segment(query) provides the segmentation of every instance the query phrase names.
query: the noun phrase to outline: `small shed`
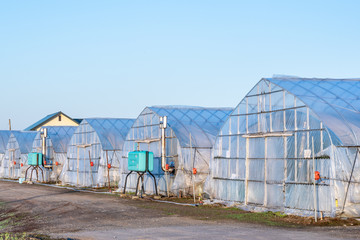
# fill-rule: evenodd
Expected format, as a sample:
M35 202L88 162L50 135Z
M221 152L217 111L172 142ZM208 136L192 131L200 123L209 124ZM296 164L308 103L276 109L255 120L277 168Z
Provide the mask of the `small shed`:
M81 119L74 119L63 113L64 112L59 111L48 115L38 121L25 129L25 131L36 131L40 130L41 127L48 126L79 126Z

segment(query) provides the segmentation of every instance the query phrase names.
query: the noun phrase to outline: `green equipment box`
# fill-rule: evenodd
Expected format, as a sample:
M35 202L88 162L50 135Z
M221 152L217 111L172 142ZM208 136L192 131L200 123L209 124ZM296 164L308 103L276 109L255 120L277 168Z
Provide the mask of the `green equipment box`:
M28 165L35 166L42 165L43 157L42 153L29 153L28 156Z
M148 171L153 171L153 167L154 163L153 158L153 153L148 151L135 151L133 152L129 152L128 157L128 170L131 171L143 172Z

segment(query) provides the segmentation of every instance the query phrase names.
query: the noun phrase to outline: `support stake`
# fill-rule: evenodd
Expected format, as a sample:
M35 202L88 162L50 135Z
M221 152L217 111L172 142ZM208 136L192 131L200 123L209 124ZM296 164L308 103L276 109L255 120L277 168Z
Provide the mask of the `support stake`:
M314 145L314 139L312 136L312 150L313 166L313 190L314 206L314 212L315 222L317 222L317 203L316 192L316 188L315 171L315 162Z

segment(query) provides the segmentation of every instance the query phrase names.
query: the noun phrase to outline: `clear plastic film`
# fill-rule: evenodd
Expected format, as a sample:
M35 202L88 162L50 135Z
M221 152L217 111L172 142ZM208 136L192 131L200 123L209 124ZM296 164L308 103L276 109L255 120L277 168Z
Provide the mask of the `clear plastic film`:
M46 165L52 166L52 168L43 168L44 179L42 179L42 175L39 176L39 180L47 182L60 182L60 175L62 171L64 164L66 160L66 155L68 144L75 131L77 127L67 126L48 126L42 128L37 134L34 140L32 148L32 152L42 153L43 142L42 133L43 129L47 129L45 157Z
M6 150L8 142L10 137L11 131L3 130L1 130L0 133L0 176L1 178L4 174L4 168L2 167L3 161L5 157Z
M108 181L112 185L117 185L119 178L119 173L120 159L124 141L127 134L134 121L133 119L99 118L84 119L74 133L69 143L67 151L67 158L64 164L60 178L63 184L87 187L102 187L108 185Z
M210 163L210 174L206 182L205 191L209 193L211 197L222 200L239 202L246 205L261 206L265 209L278 209L286 212L302 214L314 211L316 206L318 211L329 216L341 215L360 216L360 182L359 175L360 167L358 149L358 143L360 120L360 101L355 93L360 91L360 81L356 80L311 79L289 78L274 78L272 79L262 79L246 96L235 109L221 130L214 147L214 156ZM314 179L314 169L321 175L319 180ZM311 147L314 142L314 151ZM314 180L316 185L314 193Z
M11 131L11 133L7 144L4 158L0 167L0 177L3 178L17 179L25 176L25 172L28 166L27 163L28 153L30 153L32 149L32 145L37 133L38 132L26 131Z
M157 106L145 108L136 120L126 139L120 167L121 177L119 184L120 190L124 190L125 178L128 173L127 166L127 156L129 152L137 150L150 151L154 153L154 171L151 172L156 178L158 190L162 194L170 193L177 194L181 191L184 194L193 194L192 184L194 179L196 194L202 193L204 183L208 174L209 162L212 154L212 150L217 134L232 110L231 108L211 108L180 106ZM164 172L161 168L161 140L160 117L166 116L168 125L165 130L166 162L169 166L175 168L175 172L170 174ZM153 179L149 176L145 174L144 185L146 193L155 193L155 188ZM137 176L135 173L128 176L127 190L132 191L136 189ZM193 176L193 168L196 168L197 173Z

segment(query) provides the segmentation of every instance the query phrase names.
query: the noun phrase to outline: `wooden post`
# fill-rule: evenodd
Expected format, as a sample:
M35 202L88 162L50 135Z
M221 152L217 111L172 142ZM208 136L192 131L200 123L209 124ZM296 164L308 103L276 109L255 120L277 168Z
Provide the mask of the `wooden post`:
M83 167L84 167L83 174L84 174L83 179L83 183L85 187L86 183L85 185L86 179L86 164L85 166L86 162L86 149L84 146L83 150L84 148L84 155L83 162L84 160Z
M272 125L272 107L271 103L272 105L271 97L272 93L271 95L271 83L269 83L269 116L270 132L274 131L273 130Z
M309 118L310 120L309 112L309 108L307 108L307 149L310 149L310 127ZM309 159L308 161L307 159L307 176L308 182L311 182L310 163Z
M91 162L91 156L90 151L88 151L90 163L89 162L90 166L90 174L91 178L90 178L92 186L94 186L93 179L92 171Z
M298 131L297 124L297 109L295 108L294 111L294 127L295 131L294 136L294 156L295 160L294 167L294 180L296 183L297 179L297 173L298 163L297 159L298 155L297 152L298 148L297 143L297 129ZM297 107L296 106L296 97L294 100L294 107Z
M79 186L79 148L77 145L77 186Z
M190 171L192 171L192 175L193 189L193 195L194 203L196 203L195 194L195 175L193 169ZM192 151L192 145L191 136L191 132L189 136L190 138L190 155L191 159L190 160L192 159L193 164L193 168L195 167L194 162L195 161L193 157L191 156L193 156Z
M284 208L286 205L286 185L287 173L288 175L287 170L287 137L283 137L284 145L284 172L283 189L283 195L284 193L283 200L284 198L283 202Z
M264 159L264 199L263 203L266 208L267 204L267 137L265 137L264 142L265 140L265 144Z
M315 173L315 162L314 145L314 139L312 136L312 151L313 167L313 190L314 206L314 210L315 222L317 222L317 205L316 190Z
M104 150L106 151L106 157L107 167L106 165L107 170L108 184L109 191L111 192L110 179L109 171L110 171L109 167L108 166L109 162L108 161L108 150Z
M246 155L245 166L246 164L245 169L246 170L245 177L245 204L248 204L248 186L249 170L249 139L247 136L246 141Z

